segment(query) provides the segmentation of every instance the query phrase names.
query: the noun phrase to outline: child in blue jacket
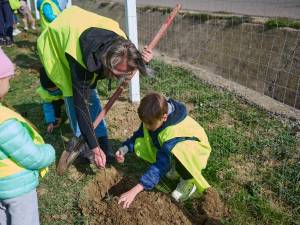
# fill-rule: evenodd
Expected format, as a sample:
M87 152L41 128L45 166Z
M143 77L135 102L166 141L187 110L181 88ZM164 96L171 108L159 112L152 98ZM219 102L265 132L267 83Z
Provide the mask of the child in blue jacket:
M161 177L166 176L170 179L181 179L176 188L172 193L172 197L177 201L184 201L193 196L204 191L210 186L201 174L201 170L205 168L211 149L208 139L204 130L195 120L188 116L186 108L183 104L172 99L167 100L161 95L157 93L152 93L147 95L142 99L138 110L138 114L142 122L140 127L131 138L124 142L122 147L116 153L116 160L120 163L124 162L124 157L127 152L134 152L141 158L151 163L151 165L148 169L142 176L139 183L129 191L120 195L119 204L123 202L123 207L128 208L137 194L143 190L151 190L159 182Z
M41 98L43 102L43 109L44 119L47 125L47 129L48 133L52 133L52 132L54 128L58 128L60 125L62 120L61 115L61 109L64 104L63 96L61 91L56 86L47 76L44 67L40 67L40 82L41 86L38 88L36 92L38 93Z
M41 24L42 32L48 25L48 24L55 20L57 16L61 13L62 9L61 9L58 1L56 0L38 0L37 3L37 9L39 10L41 19Z
M37 132L32 125L17 113L0 104L0 225L39 225L39 219L38 204L36 188L39 182L39 175L43 176L47 171L47 166L54 162L55 158L55 152L52 146L44 143L43 139ZM3 99L9 88L9 81L15 72L12 64L0 48L0 99Z

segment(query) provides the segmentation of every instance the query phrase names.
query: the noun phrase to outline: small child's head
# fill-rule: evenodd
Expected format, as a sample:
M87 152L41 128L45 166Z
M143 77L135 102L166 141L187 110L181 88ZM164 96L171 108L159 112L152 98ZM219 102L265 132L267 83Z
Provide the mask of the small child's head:
M9 81L14 74L14 66L12 62L10 60L5 54L0 47L0 99L2 99L7 93L9 89Z
M167 120L168 114L168 105L167 101L165 97L157 93L152 93L148 94L142 99L138 109L138 113L139 117L144 124L147 129L151 131L154 131L161 127L163 123Z

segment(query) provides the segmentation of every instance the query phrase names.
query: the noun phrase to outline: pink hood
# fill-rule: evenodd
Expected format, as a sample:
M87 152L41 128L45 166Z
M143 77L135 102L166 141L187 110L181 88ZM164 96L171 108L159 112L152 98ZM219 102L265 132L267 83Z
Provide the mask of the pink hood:
M11 76L15 75L14 74L14 66L10 59L6 56L2 49L0 47L0 79Z

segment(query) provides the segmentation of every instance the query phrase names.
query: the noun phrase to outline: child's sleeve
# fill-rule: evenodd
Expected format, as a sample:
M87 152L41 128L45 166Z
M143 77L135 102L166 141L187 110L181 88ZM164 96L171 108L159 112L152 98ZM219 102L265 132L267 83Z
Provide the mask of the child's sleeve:
M54 123L55 123L56 118L55 117L55 112L54 105L51 103L46 102L44 103L43 104L43 112L45 121L47 124Z
M165 149L161 148L157 153L156 160L156 162L149 167L148 170L144 173L140 179L140 182L143 186L145 190L150 190L154 188L159 182L161 177L165 176L166 173L170 170L171 164L171 153Z
M149 167L148 169L140 179L140 183L143 185L145 190L149 190L151 189L159 183L161 177L165 176L168 171L170 170L171 166L172 155L171 150L175 147L177 143L182 141L185 139L179 138L173 138L164 143L162 147L157 153L156 158L156 162Z
M55 118L58 119L56 118L60 118L62 117L61 114L61 110L63 103L64 105L64 100L60 99L56 100L55 99L52 103L54 110Z
M14 119L11 119L6 121L0 125L0 147L3 152L9 157L17 163L25 168L32 170L37 170L48 166L55 161L55 151L53 147L48 144L44 144L38 145L34 143L26 127L24 127L22 123Z
M135 140L140 137L143 137L144 133L143 135L143 124L141 124L139 128L135 131L133 135L124 142L123 141L122 146L125 146L126 145L131 153L134 151Z

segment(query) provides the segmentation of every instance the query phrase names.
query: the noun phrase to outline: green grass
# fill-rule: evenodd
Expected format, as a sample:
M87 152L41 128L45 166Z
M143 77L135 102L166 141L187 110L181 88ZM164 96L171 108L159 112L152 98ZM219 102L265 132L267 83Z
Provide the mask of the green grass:
M299 21L295 21L287 18L277 18L275 19L273 18L266 21L265 24L266 29L273 29L283 27L287 27L296 29L300 29L300 23Z
M191 106L191 115L203 126L207 133L213 149L207 167L203 172L210 184L217 189L230 212L228 218L223 218L225 224L300 224L299 150L297 150L297 139L292 130L289 121L284 121L279 118L272 117L261 109L249 105L232 93L212 87L198 80L191 72L181 68L171 66L155 60L150 66L157 71L156 77L152 79L141 77L141 89L143 94L153 91L161 92L167 96L181 101ZM38 60L34 47L30 43L20 42L25 38L21 36L17 41L17 46L5 50L8 54L17 64L17 74L11 84L11 89L6 100L36 125L47 142L53 144L57 151L57 159L64 148L61 132L66 137L71 137L71 131L66 124L52 135L46 135L41 110L40 100L34 92L38 84L38 76L37 72ZM39 200L42 225L59 224L85 224L86 222L79 209L78 204L79 195L85 184L94 177L94 170L90 168L78 168L84 175L74 173L61 177L55 174L55 165L51 165L49 176L41 180ZM147 166L134 157L130 157L126 163L118 168L128 168L128 173L138 177ZM106 99L110 94L107 89L107 81L100 81L98 87L99 91ZM157 188L168 193L174 185L164 180ZM32 34L27 38L34 43L36 36ZM118 145L123 140L114 140L114 145ZM117 82L113 82L112 88L117 87Z
M299 155L296 145L296 139L288 123L283 123L277 118L271 117L261 109L248 105L241 99L226 91L218 90L201 82L188 71L158 62L154 62L152 66L158 73L155 79L142 79L141 87L144 93L154 90L187 103L193 104L194 108L192 114L206 130L213 150L206 169L204 173L212 185L218 189L230 210L231 214L228 220L228 224L239 224L246 218L247 224L296 224L300 222L299 202L300 198L299 183ZM265 190L253 197L249 192L249 182L244 184L239 179L239 171L232 171L231 166L235 163L234 158L238 155L243 155L243 160L238 164L246 163L250 161L254 163L255 176L250 177L250 187L254 182L258 189ZM274 161L274 166L271 162L268 166L269 161ZM224 115L228 119L224 121ZM274 202L280 202L277 206ZM223 175L221 180L219 174ZM292 156L296 159L291 160Z

